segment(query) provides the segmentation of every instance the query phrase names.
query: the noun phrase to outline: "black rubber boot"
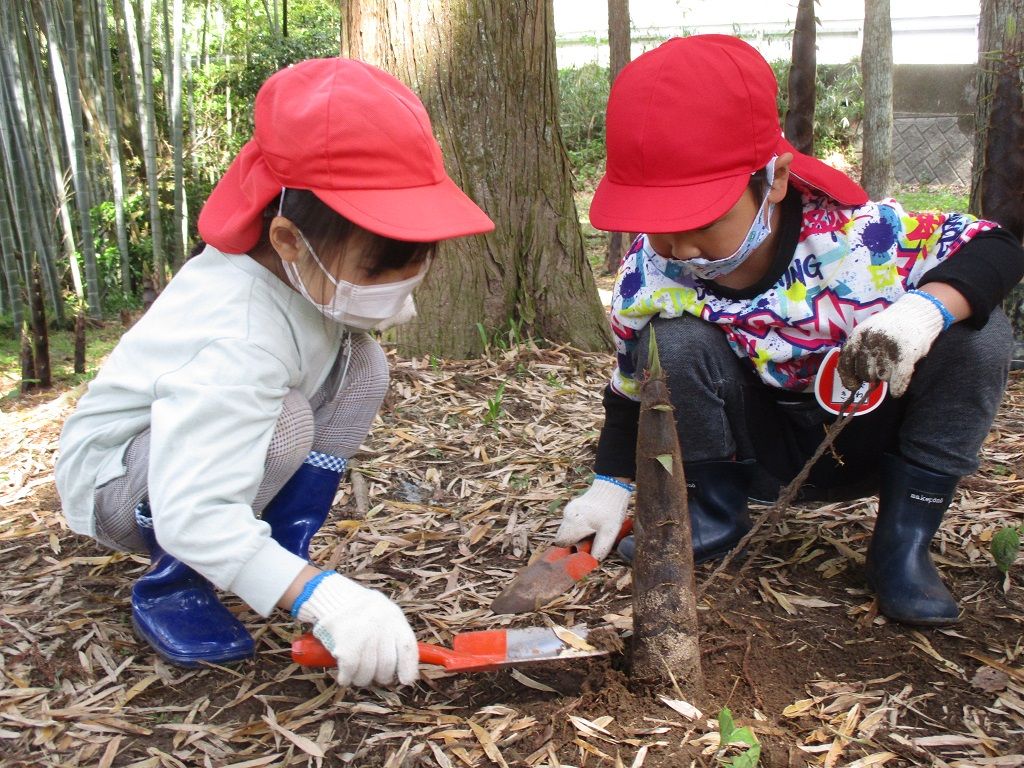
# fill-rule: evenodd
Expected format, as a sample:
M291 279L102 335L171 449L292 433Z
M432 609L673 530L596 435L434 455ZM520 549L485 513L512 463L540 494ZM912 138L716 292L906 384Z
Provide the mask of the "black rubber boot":
M950 504L959 478L934 472L909 463L899 456L887 455L883 457L879 495L879 510L867 557L867 579L877 593L879 611L890 619L909 625L942 626L957 623L959 616L958 605L942 581L929 553L929 546Z
M752 524L748 512L748 493L752 461L741 462L727 460L688 463L684 465L692 533L694 563L698 564L724 557L750 529ZM634 536L627 536L620 542L617 551L626 560L631 562L635 546Z

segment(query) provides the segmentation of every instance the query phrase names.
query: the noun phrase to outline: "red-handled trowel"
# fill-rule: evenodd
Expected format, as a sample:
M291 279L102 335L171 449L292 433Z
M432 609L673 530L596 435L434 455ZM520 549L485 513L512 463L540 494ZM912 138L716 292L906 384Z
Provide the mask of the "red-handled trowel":
M491 605L492 612L499 614L515 614L532 612L568 591L585 576L598 567L599 561L590 554L592 537L568 547L549 547L518 573ZM626 519L615 540L616 544L632 531L632 519Z
M560 627L534 627L515 629L476 631L453 635L452 648L426 643L418 643L420 662L442 666L449 671L486 671L508 666L609 654L610 650L594 647L587 642L588 629L581 625L567 629ZM300 665L314 667L331 667L336 665L335 659L313 635L306 633L292 642L292 660Z

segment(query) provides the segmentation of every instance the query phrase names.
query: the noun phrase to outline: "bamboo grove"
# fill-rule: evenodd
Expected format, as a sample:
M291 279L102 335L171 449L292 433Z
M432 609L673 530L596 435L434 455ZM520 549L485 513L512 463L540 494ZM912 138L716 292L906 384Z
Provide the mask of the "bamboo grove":
M212 184L251 133L251 107L258 86L276 69L305 57L338 55L339 7L333 0L18 0L0 3L0 249L0 331L17 334L43 307L33 306L33 274L38 274L38 292L50 321L65 326L82 311L94 319L139 305L144 292L158 291L186 258L195 217Z

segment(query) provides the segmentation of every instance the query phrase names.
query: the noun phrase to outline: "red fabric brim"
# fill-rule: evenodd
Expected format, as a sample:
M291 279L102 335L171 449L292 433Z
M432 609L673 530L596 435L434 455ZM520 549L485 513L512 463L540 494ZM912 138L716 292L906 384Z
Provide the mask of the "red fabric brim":
M357 225L379 235L408 241L429 242L493 231L495 223L446 176L436 184L409 188L338 190L310 189L320 200ZM278 196L283 185L264 160L258 146L250 140L237 156L208 198L199 216L198 229L203 240L225 253L246 253L258 243L263 228L263 213L269 203Z
M608 231L655 233L683 232L705 226L726 213L739 199L751 176L745 172L739 175L693 185L665 187L625 185L613 182L605 174L595 191L589 214L591 223L595 228ZM868 201L868 194L847 175L815 158L797 151L788 141L780 137L773 153L778 156L788 152L794 154L789 173L803 183L846 206L862 205Z

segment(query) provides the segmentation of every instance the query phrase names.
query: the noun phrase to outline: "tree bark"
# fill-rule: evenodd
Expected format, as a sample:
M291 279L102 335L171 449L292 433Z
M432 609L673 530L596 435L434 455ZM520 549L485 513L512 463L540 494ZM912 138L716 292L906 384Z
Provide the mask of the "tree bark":
M153 258L153 276L159 289L166 284L166 260L159 197L156 139L156 125L152 79L153 69L151 36L152 32L152 0L142 0L141 35L137 26L135 11L131 0L122 0L133 74L137 89L136 109L143 145L143 157L149 197L151 241Z
M862 176L861 183L871 199L879 199L890 194L893 186L892 149L893 113L892 54L892 36L889 0L865 0L865 17L862 52L862 65L864 101Z
M103 75L103 84L105 116L110 164L112 196L114 200L116 237L120 259L121 283L122 292L126 295L130 294L132 289L131 280L130 255L125 214L124 180L120 144L120 130L117 112L117 101L113 80L113 65L109 41L109 26L107 17L105 0L98 0L97 17L100 51L100 64Z
M47 109L43 105L43 96L36 89L41 89L46 81L39 75L40 69L29 69L28 52L32 49L23 36L10 31L16 27L17 13L13 8L4 8L0 33L6 40L14 42L0 56L4 82L7 89L12 165L9 173L16 186L9 193L12 206L20 204L23 215L15 214L13 223L22 241L23 253L35 252L42 261L44 282L57 323L64 324L62 290L52 254L57 251L43 212L52 208L42 170L47 154L40 146L40 132L45 133L47 127L36 122L38 112L45 122ZM25 30L33 29L30 5L25 7ZM77 261L70 261L72 277L77 278ZM59 151L54 149L57 156L52 161L59 163ZM14 25L8 14L14 14Z
M631 58L631 40L629 6L629 0L608 0L609 73L610 83L614 83L615 79ZM609 235L608 246L603 270L607 274L613 274L617 272L623 256L631 240L622 233L614 232Z
M29 295L29 302L32 336L32 354L37 385L41 388L49 388L52 384L49 354L48 336L43 295L41 272L38 261L33 260L31 267L31 275Z
M998 222L1020 239L1024 236L1024 0L982 0L979 30L979 55L975 144L970 201L970 212ZM1002 304L1014 328L1015 360L1024 359L1024 284L1018 284Z
M789 142L799 151L810 155L814 154L814 116L816 97L816 37L815 0L799 0L792 46L792 59L788 80L788 105L784 126L784 132Z
M525 335L590 350L609 348L608 326L585 255L573 197L569 164L557 121L557 77L551 0L471 0L459 4L448 0L410 0L399 5L381 0L352 0L342 8L348 48L341 54L368 61L396 75L418 93L431 116L451 177L496 221L495 233L442 243L434 266L416 296L421 319L396 331L402 354L434 353L449 357L474 356L485 348L476 324L480 323L490 337L514 326Z
M649 375L641 386L640 415L636 455L637 461L635 526L636 546L633 562L634 642L632 652L632 675L641 684L667 686L674 680L693 693L703 689L691 530L684 472L674 414L666 379L658 358L656 338L652 329Z
M60 108L63 133L71 169L71 174L79 217L80 247L84 264L86 293L89 315L100 318L102 311L102 300L91 225L91 191L85 155L85 136L82 119L78 65L77 43L75 35L73 6L70 0L63 0L64 32L62 36L51 16L48 3L42 3L54 88ZM60 54L63 46L65 55Z
M86 318L84 312L80 311L76 313L74 327L74 342L73 365L75 374L84 374L86 363Z
M978 96L977 100L975 146L970 207L973 213L996 221L1009 230L1019 239L1024 238L1024 78L1024 0L982 0L979 30L979 62L977 80Z

